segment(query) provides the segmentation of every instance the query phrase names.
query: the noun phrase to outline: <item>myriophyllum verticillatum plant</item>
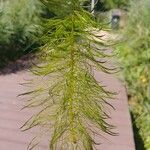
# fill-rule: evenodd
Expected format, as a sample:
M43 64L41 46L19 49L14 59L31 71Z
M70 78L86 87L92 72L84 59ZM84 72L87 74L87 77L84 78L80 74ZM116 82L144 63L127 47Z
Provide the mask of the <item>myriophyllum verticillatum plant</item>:
M40 139L43 135L49 133L50 140L49 149L52 150L90 150L94 149L94 145L98 142L94 140L94 134L98 134L95 129L99 129L100 134L105 133L115 135L112 131L113 126L107 123L107 119L109 117L105 110L105 106L112 106L106 101L112 97L115 94L105 89L94 77L93 70L98 69L103 72L110 73L114 70L106 67L104 58L110 57L110 54L106 54L104 50L106 48L104 42L95 35L93 31L98 29L99 27L94 20L94 17L88 12L83 9L79 0L67 0L65 1L60 3L60 5L56 5L58 10L68 8L62 17L57 16L52 19L48 19L45 26L46 31L42 38L41 38L44 44L40 49L37 55L39 59L38 64L32 70L33 73L39 77L33 84L35 88L28 92L21 95L30 95L25 108L39 108L39 113L36 114L27 121L22 128L23 130L27 130L37 126L43 129L40 135L34 138L30 144L29 149L34 148L38 143L38 138ZM50 9L59 1L53 1L43 0L42 3Z

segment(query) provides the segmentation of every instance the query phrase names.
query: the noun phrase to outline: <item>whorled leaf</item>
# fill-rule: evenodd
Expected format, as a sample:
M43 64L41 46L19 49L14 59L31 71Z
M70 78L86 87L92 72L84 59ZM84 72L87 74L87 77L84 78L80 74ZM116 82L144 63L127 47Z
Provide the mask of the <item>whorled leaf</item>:
M56 18L47 21L47 33L42 38L45 44L37 55L39 57L40 63L32 69L33 73L38 76L38 82L35 82L35 91L24 93L31 96L25 107L30 108L38 107L41 111L26 122L21 129L26 130L36 126L43 126L48 129L50 136L51 134L49 149L53 150L54 149L77 149L84 149L89 150L94 149L94 145L96 142L93 136L95 128L100 130L100 132L115 135L111 130L115 127L107 123L108 115L105 110L106 106L111 106L106 100L113 98L114 93L109 91L100 83L95 79L94 74L95 69L108 73L112 73L114 69L109 69L105 63L106 61L101 61L101 59L110 55L105 53L104 48L106 48L105 44L95 36L91 31L98 27L93 18L90 14L82 9L80 5L71 5L70 3L72 12L60 20ZM69 2L73 4L78 0L73 0Z

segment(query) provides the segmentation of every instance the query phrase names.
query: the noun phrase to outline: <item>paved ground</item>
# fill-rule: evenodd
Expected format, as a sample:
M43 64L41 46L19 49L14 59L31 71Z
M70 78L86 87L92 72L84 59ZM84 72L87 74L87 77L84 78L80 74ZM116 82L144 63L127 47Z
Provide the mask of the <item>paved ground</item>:
M24 81L23 80L28 78L28 73L24 71L19 71L21 72L2 75L0 75L0 150L26 150L27 146L29 142L32 138L35 133L35 131L34 130L25 132L21 132L19 128L25 121L25 120L31 116L31 112L27 111L19 111L22 107L23 102L20 98L16 97L18 94L23 92L24 88L18 84ZM111 89L113 89L117 92L118 92L117 98L111 102L116 109L114 112L112 109L111 114L112 120L111 120L117 127L116 131L119 133L119 136L112 137L110 136L106 136L106 139L102 138L103 139L98 139L102 144L98 146L97 147L98 150L135 150L134 145L133 138L133 134L132 130L130 117L129 113L126 93L125 89L119 80L115 78L111 75L107 75L102 73L96 73L96 78L101 81ZM48 148L45 142L39 146L36 150L48 150Z

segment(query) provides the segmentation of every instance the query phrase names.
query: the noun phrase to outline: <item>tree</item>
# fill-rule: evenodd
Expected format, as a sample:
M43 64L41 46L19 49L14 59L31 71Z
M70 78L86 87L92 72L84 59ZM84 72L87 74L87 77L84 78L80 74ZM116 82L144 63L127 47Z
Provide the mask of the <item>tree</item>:
M96 134L95 129L108 134L115 135L111 130L115 127L106 122L109 117L104 108L108 106L113 107L106 100L112 98L114 93L109 91L94 78L93 70L98 69L107 73L115 72L112 68L111 70L105 66L105 61L101 60L111 56L103 51L106 47L104 42L96 37L93 31L97 31L98 26L91 14L81 8L81 2L78 0L64 1L67 3L59 3L59 1L50 1L42 0L44 5L51 9L53 5L60 7L66 12L60 17L56 17L52 19L48 19L45 26L46 32L42 37L43 43L45 43L37 55L39 59L40 63L32 69L33 73L38 76L36 81L32 83L32 90L21 95L30 95L31 99L27 101L25 108L38 108L41 110L27 121L22 128L23 130L27 130L37 126L43 127L43 134L51 133L50 145L50 149L82 149L89 150L94 149L94 145L96 142L92 134ZM32 140L32 141L28 148L31 149L38 144L39 135ZM63 9L63 7L70 8L67 10Z

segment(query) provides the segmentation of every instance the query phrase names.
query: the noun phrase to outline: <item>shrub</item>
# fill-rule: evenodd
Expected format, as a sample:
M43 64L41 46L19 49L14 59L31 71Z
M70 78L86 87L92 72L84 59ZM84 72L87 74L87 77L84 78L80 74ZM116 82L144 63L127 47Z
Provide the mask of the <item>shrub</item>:
M127 8L129 1L130 0L96 0L95 10L98 11L103 11L101 12L107 11L111 9L116 8L127 9ZM84 4L85 6L89 6L90 8L90 1L89 0L85 0Z
M150 0L140 0L136 1L133 1L129 10L127 23L124 32L124 34L126 38L124 43L120 45L119 50L120 59L124 66L124 72L125 80L127 84L129 97L129 101L131 106L131 110L134 116L136 121L136 125L139 129L140 135L142 136L145 146L146 150L150 150L150 25Z
M35 37L33 36L36 34L40 34L41 32L41 27L40 25L41 21L40 16L42 13L42 7L41 3L37 0L7 0L5 1L1 1L0 6L1 6L0 13L0 51L1 61L4 62L6 58L12 59L24 52L24 50L28 48L27 47L33 43Z

